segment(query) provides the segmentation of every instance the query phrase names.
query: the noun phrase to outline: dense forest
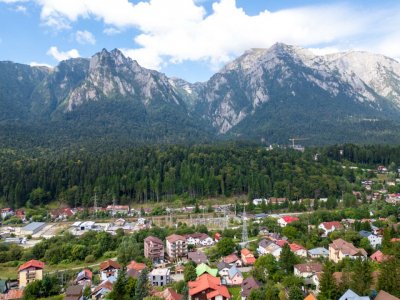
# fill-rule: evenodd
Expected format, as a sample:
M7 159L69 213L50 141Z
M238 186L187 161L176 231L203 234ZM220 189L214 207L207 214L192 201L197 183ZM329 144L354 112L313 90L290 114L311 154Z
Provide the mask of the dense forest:
M204 197L247 195L251 197L286 197L292 200L307 198L337 196L345 192L351 192L351 185L355 180L354 170L342 167L342 161L350 161L372 165L377 164L391 165L395 170L400 158L400 147L346 145L342 147L334 146L317 149L309 149L304 153L288 149L280 149L270 150L252 145L240 145L236 143L210 146L191 146L139 147L108 152L74 151L51 153L40 156L19 155L11 151L2 151L0 155L0 199L3 204L11 207L32 206L46 203L55 200L74 206L88 206L93 204L93 196L97 193L99 204L104 205L111 203L114 197L120 205L133 202L164 201L174 200L178 196L189 200ZM338 154L340 149L344 149L343 155ZM320 154L316 160L315 153Z

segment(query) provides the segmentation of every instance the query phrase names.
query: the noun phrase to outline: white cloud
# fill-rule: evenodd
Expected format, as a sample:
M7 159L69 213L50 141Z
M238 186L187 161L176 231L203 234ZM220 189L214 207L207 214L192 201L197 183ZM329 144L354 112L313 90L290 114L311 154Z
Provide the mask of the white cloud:
M41 63L33 61L34 62L32 62L28 64L32 67L42 67L40 66L46 67L51 69L54 67L50 65L45 63Z
M105 28L103 31L103 33L110 36L120 34L122 31L116 28L112 27L107 27L109 28Z
M15 11L23 13L26 13L27 12L27 8L25 6L21 5L17 5L15 8Z
M93 19L101 21L106 25L105 34L112 35L133 27L141 32L134 39L139 48L134 49L124 49L125 53L135 59L144 66L160 68L165 63L177 63L188 60L209 62L212 66L218 66L252 47L268 47L277 42L281 42L313 48L314 52L322 54L337 50L360 49L379 52L396 57L400 57L400 44L393 41L399 41L400 29L400 7L393 6L390 10L364 9L347 4L318 5L281 10L273 12L266 10L251 16L238 6L235 0L213 0L212 11L207 12L203 6L204 0L143 0L135 4L126 0L35 0L41 7L41 19L43 23L56 29L71 29L71 24L81 19ZM14 2L18 0L0 0Z
M51 56L58 61L67 60L67 59L80 57L78 50L74 49L72 49L68 51L62 52L64 51L59 51L57 47L53 46L47 51L47 55L49 55Z
M0 3L5 3L10 4L17 3L28 2L31 0L0 0Z
M89 44L94 45L96 42L96 40L93 34L90 32L86 30L82 31L77 31L75 35L76 39L77 42L81 44Z

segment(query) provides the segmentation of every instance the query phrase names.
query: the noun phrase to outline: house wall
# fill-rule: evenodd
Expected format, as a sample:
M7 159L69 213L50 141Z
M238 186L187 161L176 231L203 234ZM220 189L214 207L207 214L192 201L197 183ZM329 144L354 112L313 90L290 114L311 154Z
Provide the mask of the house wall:
M20 288L28 286L27 285L27 284L36 280L42 280L43 278L43 271L42 269L28 268L30 269L23 270L19 272L19 286Z

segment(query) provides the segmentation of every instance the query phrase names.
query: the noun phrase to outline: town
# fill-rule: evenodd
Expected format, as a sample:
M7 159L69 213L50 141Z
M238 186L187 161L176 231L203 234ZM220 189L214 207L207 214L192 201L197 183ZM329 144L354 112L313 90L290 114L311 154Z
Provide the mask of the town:
M0 254L1 299L177 299L214 299L218 300L237 299L399 299L399 266L400 242L399 211L400 195L392 192L399 184L399 178L387 179L388 169L378 165L374 177L360 181L361 189L344 195L342 199L329 198L303 199L291 202L286 198L257 198L249 200L242 198L231 203L200 205L181 207L131 207L114 203L103 208L96 205L88 208L56 208L43 215L29 215L22 209L1 208L2 223L1 232L2 244Z

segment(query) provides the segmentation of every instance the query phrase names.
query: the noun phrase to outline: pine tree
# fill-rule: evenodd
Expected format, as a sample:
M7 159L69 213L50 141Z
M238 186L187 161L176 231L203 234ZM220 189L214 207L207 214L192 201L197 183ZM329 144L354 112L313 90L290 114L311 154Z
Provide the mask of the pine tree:
M400 297L400 260L394 257L381 263L381 268L378 279L378 290L383 290L395 296Z
M280 259L280 265L283 270L288 274L293 272L293 267L295 263L296 265L297 259L297 258L293 252L291 250L289 246L290 245L286 243L283 247L281 252Z
M350 288L355 292L360 295L365 295L369 294L370 289L372 282L372 270L371 266L367 260L365 260L357 259L354 264L353 271L354 276L352 276L350 284Z
M116 282L114 283L112 291L109 293L108 297L109 299L120 300L126 299L126 289L127 279L125 275L125 268L121 269L118 275Z
M135 289L135 295L137 300L142 300L147 296L149 292L148 285L148 273L147 269L143 269L137 281Z
M304 298L304 296L301 290L298 286L293 286L289 288L289 299L292 300L303 300Z
M333 277L333 273L331 264L329 262L325 264L320 282L320 292L318 296L318 300L336 300L337 298L337 287L335 282L335 278Z

